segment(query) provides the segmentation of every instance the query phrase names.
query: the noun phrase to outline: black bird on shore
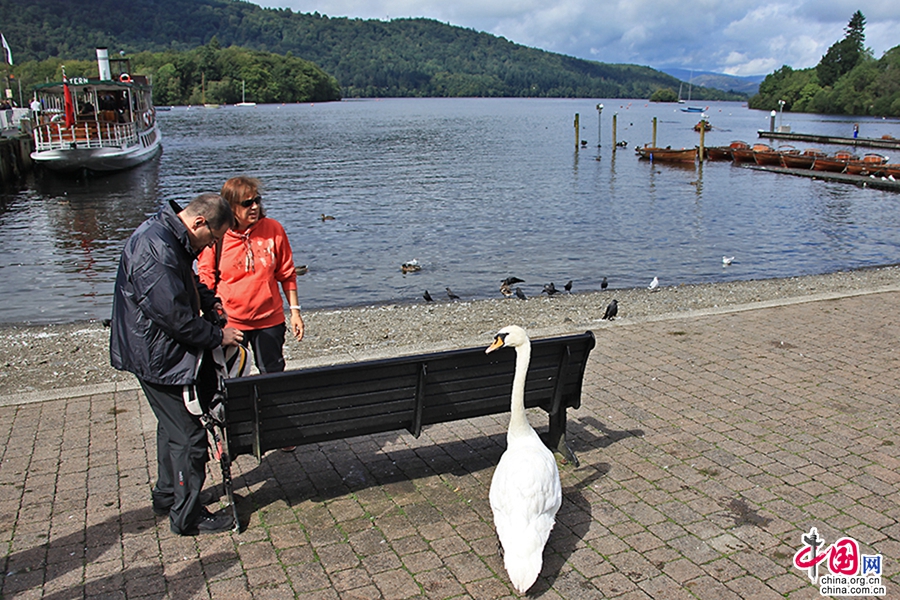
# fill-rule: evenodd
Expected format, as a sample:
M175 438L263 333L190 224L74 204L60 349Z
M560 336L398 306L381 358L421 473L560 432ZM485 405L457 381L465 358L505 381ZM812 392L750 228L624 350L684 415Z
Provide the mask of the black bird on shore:
M546 293L550 296L560 292L555 286L554 282L550 282L550 283L545 285L541 293Z
M448 297L452 300L459 300L460 298L459 296L453 293L449 287L447 287L446 289L445 287Z
M515 276L511 276L506 278L501 282L500 286L510 286L517 283L522 283L525 281Z
M423 297L426 301L427 302L432 302L434 301L432 297L428 291L426 290L425 289L423 296Z
M601 320L612 320L616 317L618 308L617 300L613 299L607 307L605 312Z
M607 289L608 284L607 277L604 276L601 283L601 290L603 290Z
M516 297L522 300L526 300L527 298L523 291L518 286L515 291L515 293Z
M573 284L573 280L569 280L564 286L564 288L567 293L571 293L571 291Z

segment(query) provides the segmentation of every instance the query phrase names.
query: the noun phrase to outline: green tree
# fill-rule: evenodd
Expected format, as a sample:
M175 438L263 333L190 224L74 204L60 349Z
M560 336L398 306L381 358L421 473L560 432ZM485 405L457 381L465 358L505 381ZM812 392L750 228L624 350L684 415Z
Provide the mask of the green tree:
M840 77L849 72L865 57L865 36L864 32L865 24L865 18L861 11L856 11L852 16L845 30L845 37L831 46L816 67L819 83L823 87L832 86Z
M649 100L652 102L678 102L678 94L671 88L660 88L653 92Z

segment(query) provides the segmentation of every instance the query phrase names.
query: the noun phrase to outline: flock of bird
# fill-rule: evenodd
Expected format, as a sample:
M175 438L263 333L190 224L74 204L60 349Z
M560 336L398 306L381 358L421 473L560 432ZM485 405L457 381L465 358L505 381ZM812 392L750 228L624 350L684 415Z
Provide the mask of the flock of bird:
M500 282L499 290L502 295L507 298L515 297L522 300L526 300L527 296L517 284L524 283L524 280L511 275ZM569 280L560 291L553 282L544 285L541 294L545 293L550 297L563 292L571 293L573 285L573 280ZM608 304L601 320L614 320L618 313L618 301L614 299ZM657 292L660 285L659 278L654 276L647 288L651 292ZM404 272L410 272L419 268L418 261L411 261L403 265ZM449 300L461 300L460 296L452 291L448 286L445 290ZM722 267L727 267L733 263L735 257L722 256ZM436 301L426 289L422 295L427 303ZM608 277L603 277L600 287L602 291L608 288ZM414 264L415 269L409 267Z

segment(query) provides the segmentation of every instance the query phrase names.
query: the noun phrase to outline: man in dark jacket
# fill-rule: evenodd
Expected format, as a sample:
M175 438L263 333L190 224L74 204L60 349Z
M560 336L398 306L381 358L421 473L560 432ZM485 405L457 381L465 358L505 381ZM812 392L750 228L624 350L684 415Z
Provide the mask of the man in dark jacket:
M200 194L184 210L172 202L138 227L126 243L122 253L115 284L111 325L110 354L112 367L135 374L158 420L157 435L158 479L152 493L153 509L159 515L169 514L172 532L183 535L223 531L234 527L231 515L210 513L200 500L208 457L206 431L196 416L189 413L184 403L185 386L197 385L201 358L204 352L221 345L232 345L242 340L241 332L231 327L221 327L215 318L203 318L201 311L210 316L221 309L221 303L196 277L192 264L199 252L221 239L232 224L233 215L228 203L219 194Z

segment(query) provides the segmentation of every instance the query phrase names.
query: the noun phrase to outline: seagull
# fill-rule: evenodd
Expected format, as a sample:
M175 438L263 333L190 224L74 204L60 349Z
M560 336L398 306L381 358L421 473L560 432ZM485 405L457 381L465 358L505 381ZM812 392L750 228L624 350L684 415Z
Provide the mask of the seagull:
M555 295L553 294L559 293L559 290L555 288L555 286L553 282L550 283L545 285L541 293L545 293L545 292L550 296Z
M459 300L460 298L459 296L453 293L449 287L447 287L446 289L445 287L448 297L452 300Z
M607 307L605 312L601 320L612 320L616 317L618 308L617 307L617 300L613 299Z
M601 283L601 289L603 290L607 289L608 285L607 277L604 276Z
M658 289L659 283L658 277L655 276L651 282L648 287L649 290L654 291Z
M728 266L728 265L732 264L733 261L735 257L734 256L730 257L723 256L722 259L723 266Z
M572 286L573 284L573 280L569 280L564 286L564 288L567 293L571 293Z
M522 300L526 300L526 295L522 292L521 288L517 287L515 291L515 293L516 297Z
M427 302L432 302L434 301L432 297L428 291L426 290L425 289L423 296L423 297L426 301Z

